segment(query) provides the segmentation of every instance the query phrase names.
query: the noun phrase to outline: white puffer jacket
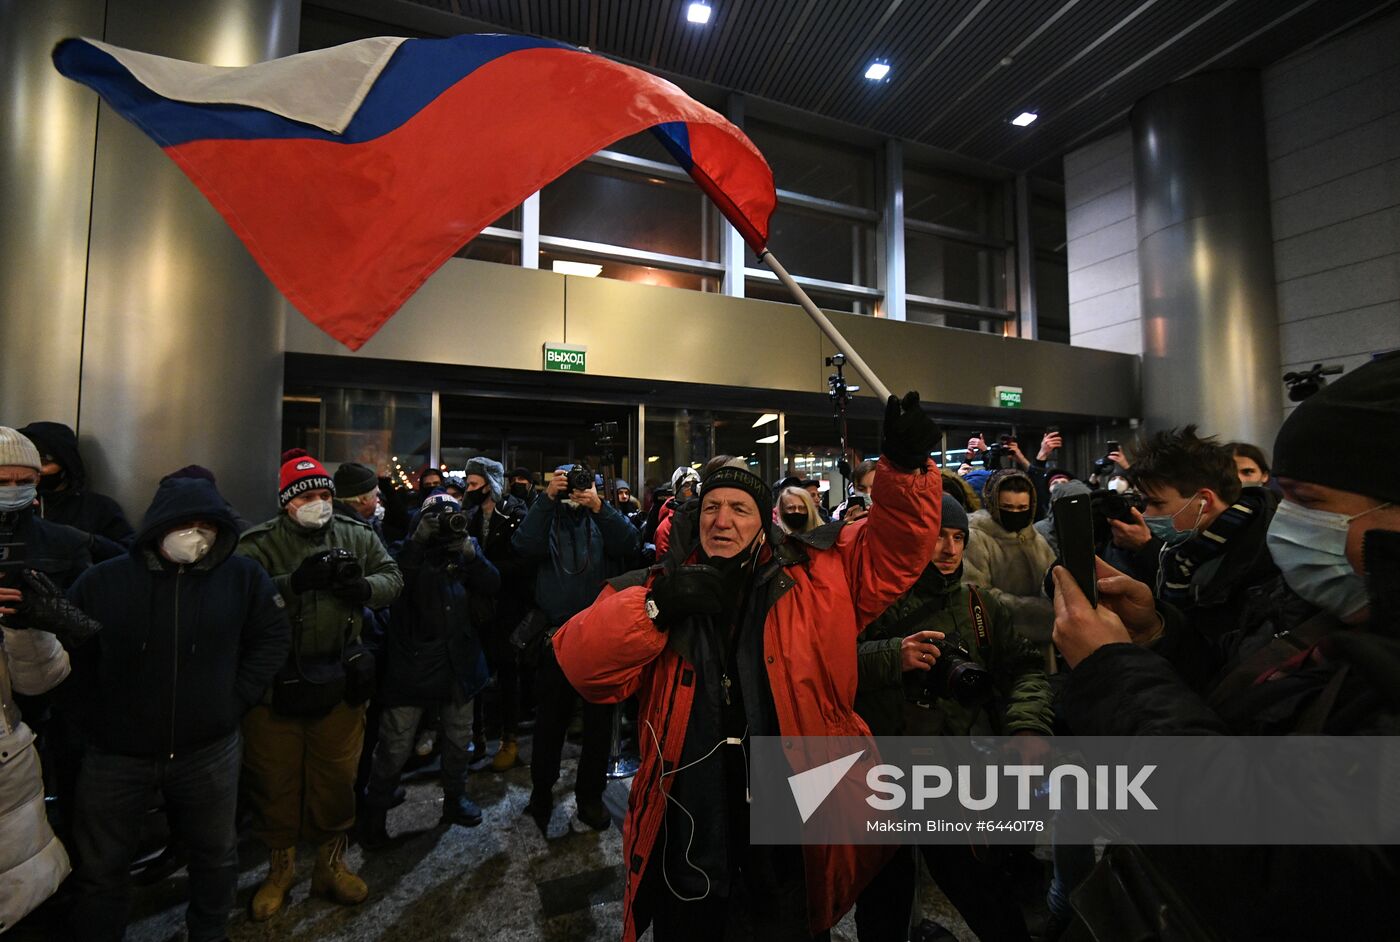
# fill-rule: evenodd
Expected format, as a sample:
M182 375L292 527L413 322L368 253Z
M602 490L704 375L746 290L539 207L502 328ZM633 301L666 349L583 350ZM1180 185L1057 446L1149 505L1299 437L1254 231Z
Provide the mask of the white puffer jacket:
M32 732L21 720L12 693L35 695L51 690L70 673L68 656L53 634L34 630L17 630L5 627L0 652L0 935L50 896L70 871L68 856L49 826L45 812L42 775Z

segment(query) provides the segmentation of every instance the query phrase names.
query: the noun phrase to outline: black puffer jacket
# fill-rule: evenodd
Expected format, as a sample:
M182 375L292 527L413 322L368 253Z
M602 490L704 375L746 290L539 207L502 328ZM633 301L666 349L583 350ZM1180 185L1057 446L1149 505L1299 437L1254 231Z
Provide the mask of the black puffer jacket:
M77 529L39 518L32 509L0 513L0 543L23 543L27 567L44 573L61 588L67 589L91 563L89 552L91 541L90 535Z
M73 674L66 686L79 725L97 748L119 755L165 757L192 751L234 732L246 711L259 700L290 650L290 629L282 601L267 573L253 560L233 554L240 535L215 486L199 479L167 479L161 483L130 552L89 569L70 589L70 598L104 625L97 641L72 654ZM218 525L218 537L208 553L196 563L179 567L158 554L158 542L174 525L203 519Z
M38 511L44 519L76 528L93 535L92 557L97 561L113 558L122 554L132 543L134 531L118 504L112 498L86 490L86 470L78 448L76 435L68 426L54 422L33 422L18 431L32 441L40 452L53 458L63 469L58 491L41 482Z
M500 591L494 598L482 597L489 604L478 606L481 624L490 626L500 632L508 632L521 620L532 605L535 563L516 552L512 545L512 538L528 511L525 501L507 495L504 500L495 506L485 540L482 540L482 507L475 507L468 512L468 534L478 539L483 553L500 574Z

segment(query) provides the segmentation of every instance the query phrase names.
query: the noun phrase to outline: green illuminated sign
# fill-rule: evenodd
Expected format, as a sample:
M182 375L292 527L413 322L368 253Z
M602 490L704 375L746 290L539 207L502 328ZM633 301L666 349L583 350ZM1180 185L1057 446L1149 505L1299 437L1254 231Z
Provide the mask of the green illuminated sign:
M999 407L1018 409L1022 407L1022 394L1023 390L1021 387L995 386L996 403Z
M587 347L580 345L557 344L545 343L544 348L544 370L551 371L578 372L582 373L586 372L586 355Z

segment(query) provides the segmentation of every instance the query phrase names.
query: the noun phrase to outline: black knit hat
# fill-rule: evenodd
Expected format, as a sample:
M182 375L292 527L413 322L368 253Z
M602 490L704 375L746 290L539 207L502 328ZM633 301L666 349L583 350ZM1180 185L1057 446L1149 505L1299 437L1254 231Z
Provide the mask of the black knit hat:
M1280 428L1274 447L1273 475L1328 486L1382 500L1400 502L1400 398L1400 350L1382 355L1321 389L1297 407ZM1336 442L1348 443L1348 455L1339 457Z
M766 526L772 519L773 498L768 484L756 474L746 468L731 464L725 464L709 473L701 482L700 495L708 495L713 489L732 488L740 490L752 497L759 509L760 518Z
M344 500L372 493L380 485L375 470L363 464L354 462L341 463L334 474L333 479L337 496Z

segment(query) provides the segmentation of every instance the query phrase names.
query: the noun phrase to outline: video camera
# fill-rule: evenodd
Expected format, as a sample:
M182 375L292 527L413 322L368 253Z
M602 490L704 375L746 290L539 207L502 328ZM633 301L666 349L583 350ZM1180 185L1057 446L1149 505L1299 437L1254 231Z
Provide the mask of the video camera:
M925 678L916 704L929 709L938 699L950 699L964 706L973 707L981 706L991 699L995 691L992 673L973 660L969 650L955 632L940 640L931 641L939 648L940 653Z
M988 447L984 460L984 468L998 470L1014 468L1018 466L1013 450L1009 446L1014 443L1018 444L1018 440L1015 435L1003 434L998 436L996 442Z

